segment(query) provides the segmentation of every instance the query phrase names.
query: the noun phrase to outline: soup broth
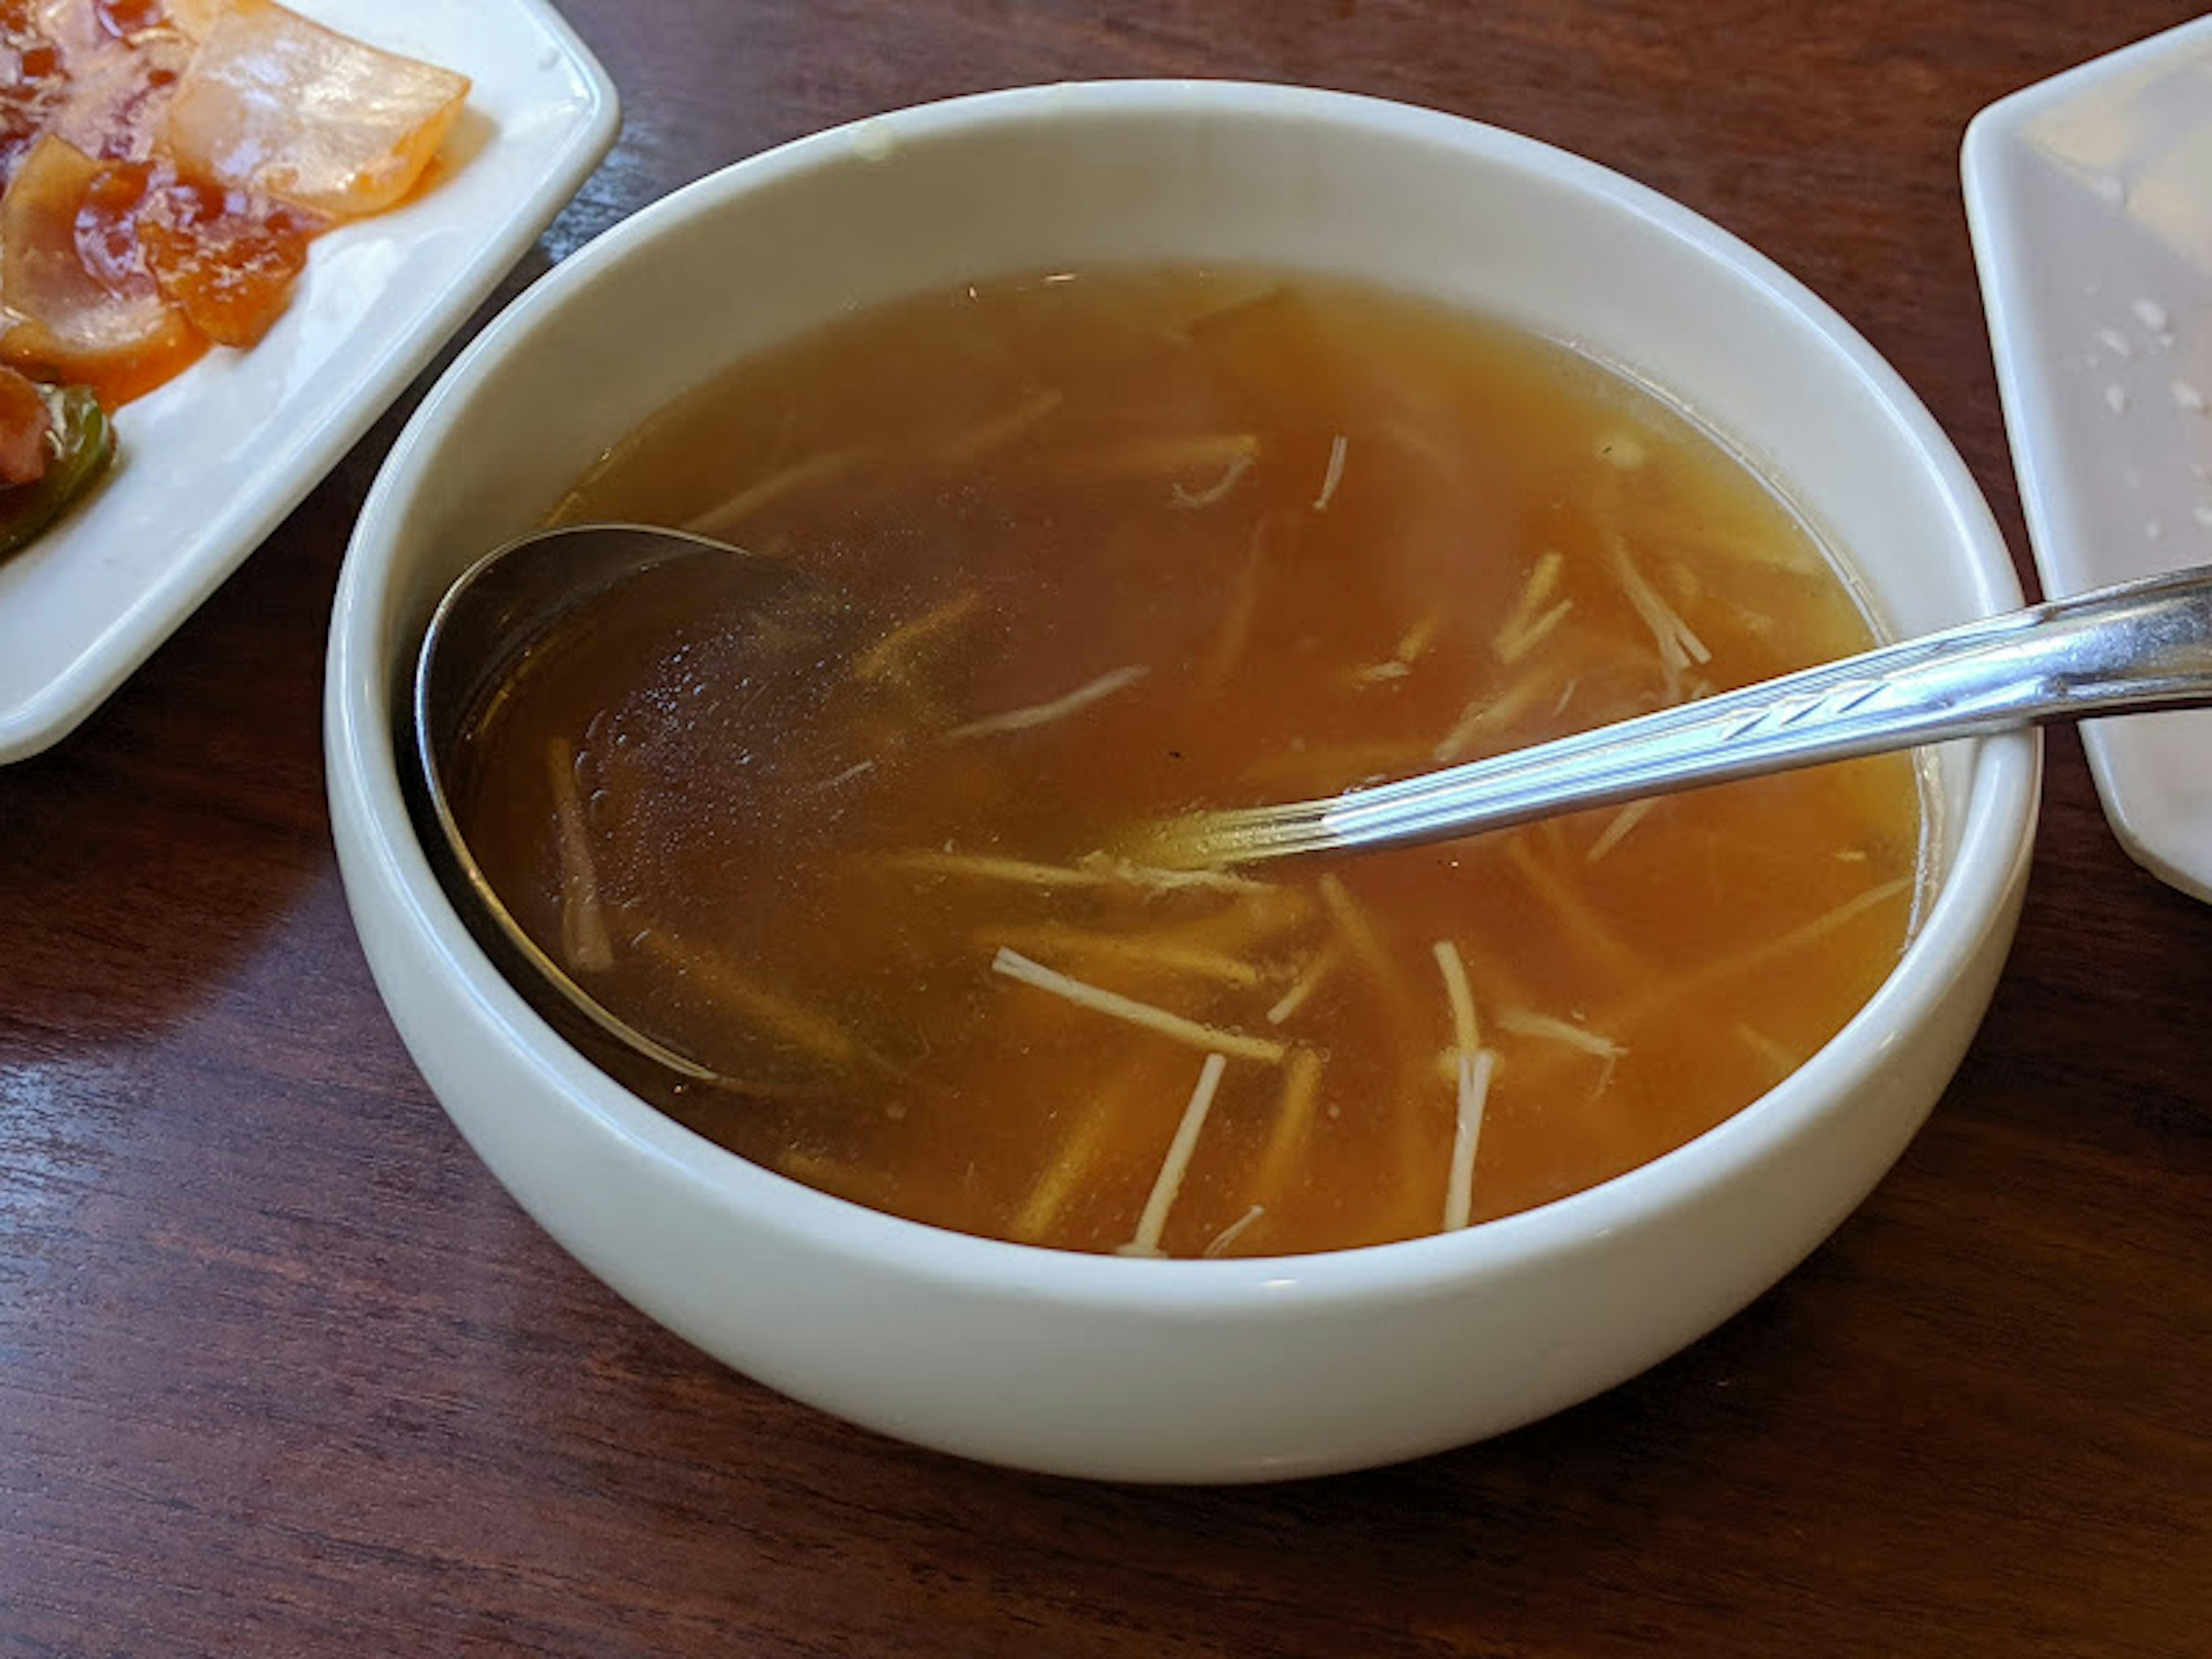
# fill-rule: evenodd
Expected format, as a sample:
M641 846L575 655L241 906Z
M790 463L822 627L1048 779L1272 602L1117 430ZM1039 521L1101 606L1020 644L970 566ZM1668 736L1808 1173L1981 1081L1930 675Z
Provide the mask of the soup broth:
M1130 826L1165 814L1327 793L1548 738L1866 647L1869 622L1808 530L1736 459L1645 392L1565 349L1427 301L1336 281L1238 270L1107 269L995 282L869 310L728 372L653 418L578 483L556 517L680 525L741 544L780 578L763 602L752 569L720 556L680 560L593 603L514 669L476 718L453 796L464 835L520 923L601 1000L726 1076L719 1085L623 1075L693 1129L772 1169L859 1202L953 1229L1061 1248L1176 1255L1281 1254L1392 1241L1512 1213L1599 1182L1678 1146L1761 1095L1838 1030L1894 963L1914 908L1922 811L1913 763L1893 756L1717 788L1434 847L1196 874L1145 868L1115 852Z

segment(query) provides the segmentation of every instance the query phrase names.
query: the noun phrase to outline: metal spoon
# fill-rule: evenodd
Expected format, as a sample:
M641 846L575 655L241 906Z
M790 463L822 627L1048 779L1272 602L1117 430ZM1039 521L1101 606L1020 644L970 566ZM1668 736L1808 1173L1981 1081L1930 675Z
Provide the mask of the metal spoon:
M1250 862L1297 854L1433 841L1717 782L2057 719L2212 702L2212 566L2032 607L1513 753L1326 799L1268 807L1202 812L1144 827L1121 850L1146 862L1193 867ZM523 982L532 979L617 1044L684 1078L727 1084L736 1081L666 1039L646 1033L592 996L521 929L478 866L452 811L447 775L461 738L487 696L534 641L584 599L672 559L702 556L743 561L764 603L800 580L787 564L682 532L633 526L579 526L526 536L480 559L448 589L428 626L417 656L410 712L425 844L443 848L473 905L479 936Z
M1135 857L1188 867L1249 863L1299 854L1431 842L1728 781L2057 720L2212 703L2212 567L2201 567L2036 605L1517 751L1327 799L1267 807L1200 812L1149 827L1128 849Z

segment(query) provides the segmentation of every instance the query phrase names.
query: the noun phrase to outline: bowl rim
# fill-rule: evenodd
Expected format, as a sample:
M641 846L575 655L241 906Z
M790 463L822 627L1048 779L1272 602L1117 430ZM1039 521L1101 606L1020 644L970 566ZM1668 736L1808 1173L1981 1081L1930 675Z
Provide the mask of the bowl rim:
M900 147L1080 116L1193 115L1281 121L1444 146L1478 162L1534 175L1649 222L1763 289L1830 347L1905 432L1938 487L1952 542L1970 553L1969 586L1985 612L2019 605L2021 591L2002 535L1962 459L1908 385L1843 318L1782 268L1711 221L1613 170L1538 140L1443 112L1322 88L1229 81L1120 80L1065 82L966 95L860 118L739 161L671 193L608 230L534 283L474 339L423 398L384 462L356 521L333 605L325 688L326 766L334 827L358 824L367 854L352 874L430 950L468 1017L594 1135L604 1154L644 1166L646 1177L683 1188L718 1216L883 1273L976 1293L1156 1317L1299 1316L1323 1304L1427 1298L1619 1238L1744 1176L1872 1082L1900 1031L1926 1016L2002 915L2034 830L2041 748L2035 732L2009 733L1959 746L1968 787L1954 849L1932 902L1897 963L1850 1021L1790 1076L1713 1127L1649 1163L1542 1206L1454 1232L1343 1250L1273 1257L1136 1260L973 1237L869 1209L776 1174L684 1128L592 1066L537 1015L484 957L438 884L404 805L389 716L392 665L379 659L393 544L404 538L413 492L471 387L526 345L538 321L617 264L646 257L663 234L765 187Z

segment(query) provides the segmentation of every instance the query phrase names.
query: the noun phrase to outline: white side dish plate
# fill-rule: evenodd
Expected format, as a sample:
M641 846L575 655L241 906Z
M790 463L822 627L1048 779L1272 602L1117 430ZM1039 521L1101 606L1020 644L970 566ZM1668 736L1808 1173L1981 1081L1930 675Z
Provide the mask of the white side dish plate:
M537 0L292 0L301 13L376 45L465 72L474 86L437 166L434 186L398 210L319 238L287 313L252 351L218 350L117 416L118 463L100 491L26 550L0 564L0 763L25 758L55 743L98 707L301 502L470 315L560 210L611 144L619 119L616 92L604 71L550 6Z
M1966 198L2011 445L2033 552L2045 592L2054 598L2109 583L2212 562L2212 16L2165 33L2009 96L1980 113L1966 133L1962 161ZM2212 710L2091 721L2083 742L2110 821L2129 853L2160 878L2201 899L2212 900Z

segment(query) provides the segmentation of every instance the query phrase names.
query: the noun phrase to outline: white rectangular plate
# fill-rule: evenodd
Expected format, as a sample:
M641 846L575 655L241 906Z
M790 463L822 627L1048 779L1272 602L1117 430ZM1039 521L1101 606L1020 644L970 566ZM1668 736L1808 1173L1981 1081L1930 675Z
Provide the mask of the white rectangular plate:
M2009 96L1983 112L1968 130L1962 158L1966 200L2009 435L2034 556L2046 593L2053 596L2212 561L2212 17L2176 28ZM2212 899L2212 710L2091 721L2082 734L2107 817L2130 854L2164 880L2203 899Z
M602 70L549 5L532 0L292 0L297 10L374 44L462 71L474 82L465 111L447 143L434 186L397 210L319 238L287 313L251 351L216 350L176 380L118 414L118 464L99 493L25 551L0 564L0 763L22 758L52 744L92 712L263 540L339 460L528 248L611 145L619 118L615 90Z

